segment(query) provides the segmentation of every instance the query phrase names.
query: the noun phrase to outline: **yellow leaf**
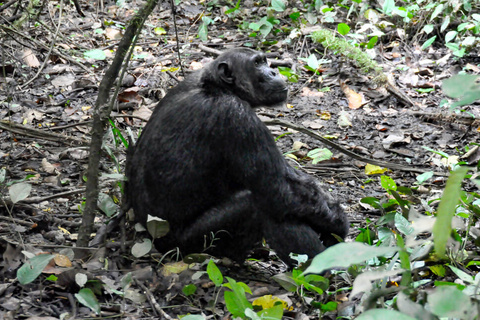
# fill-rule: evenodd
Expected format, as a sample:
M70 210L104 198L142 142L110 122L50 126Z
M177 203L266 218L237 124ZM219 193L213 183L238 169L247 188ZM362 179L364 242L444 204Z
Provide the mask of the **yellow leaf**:
M61 230L64 234L69 234L71 233L67 230L61 227L58 227L60 231Z
M56 265L62 267L71 267L72 265L72 263L68 257L64 255L58 254L56 256L55 254L54 260Z
M263 310L264 309L268 309L273 307L277 303L281 303L284 309L289 310L288 305L286 302L277 297L270 295L265 295L254 300L252 304L252 305L261 306Z
M367 175L382 174L389 170L386 168L382 168L378 166L369 164L368 163L365 167L365 172Z
M183 271L189 268L189 264L187 264L182 261L177 261L179 262L172 263L168 263L163 266L161 270L162 275L166 276L174 274L179 274Z

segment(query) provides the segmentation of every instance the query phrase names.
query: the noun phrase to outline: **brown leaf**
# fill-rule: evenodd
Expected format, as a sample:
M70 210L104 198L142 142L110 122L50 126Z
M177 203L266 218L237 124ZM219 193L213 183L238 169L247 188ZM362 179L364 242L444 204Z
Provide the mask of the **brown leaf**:
M349 108L352 109L357 109L363 106L363 96L360 94L351 89L343 82L339 84L342 90L346 96L349 102Z
M31 49L27 49L23 52L22 57L24 61L29 67L38 68L40 65L40 63L35 55Z
M64 267L70 267L72 266L72 262L71 261L67 256L59 254L57 254L54 258L55 263L57 266Z

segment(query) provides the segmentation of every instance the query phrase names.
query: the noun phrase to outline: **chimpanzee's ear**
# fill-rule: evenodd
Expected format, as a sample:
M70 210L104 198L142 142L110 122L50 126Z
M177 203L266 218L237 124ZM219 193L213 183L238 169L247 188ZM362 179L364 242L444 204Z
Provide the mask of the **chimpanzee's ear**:
M217 69L218 75L218 76L222 82L229 84L233 84L235 80L235 77L233 76L232 69L229 63L227 62L220 62L218 65L218 71Z

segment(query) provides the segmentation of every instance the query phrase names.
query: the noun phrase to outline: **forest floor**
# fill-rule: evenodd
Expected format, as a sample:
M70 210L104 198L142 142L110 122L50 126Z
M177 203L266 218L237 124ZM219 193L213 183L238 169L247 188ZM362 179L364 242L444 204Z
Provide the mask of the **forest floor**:
M2 319L62 319L67 313L78 318L95 317L94 311L78 303L79 273L85 276L100 303L102 317L134 319L166 318L189 314L217 315L221 318L229 318L222 295L215 296L218 290L207 276L200 274L206 267L197 263L180 272L181 264L164 266L159 253L136 258L129 252L120 252L120 231L110 234L107 247L91 248L89 260L76 260L73 249L81 220L88 155L89 127L100 81L110 62L124 26L138 8L135 2L122 6L109 2L103 10L81 2L85 18L80 17L73 6L65 6L62 21L58 20L58 6L48 2L40 18L42 25L12 29L2 29L3 46L0 63L7 75L0 75L0 119L8 122L0 122L0 168L4 168L5 176L0 182L2 201L0 206L0 315ZM451 113L439 104L445 97L441 90L441 81L465 69L480 73L480 48L458 60L444 48L420 49L420 44L401 40L393 28L375 47L376 58L397 88L413 101L413 106L384 88L374 86L368 76L344 58L326 50L304 35L289 40L277 34L277 43L271 46L262 45L260 37L254 38L238 29L238 22L221 14L219 6L211 11L221 19L209 25L206 47L221 50L247 45L265 51L271 61L286 61L299 76L298 83L290 83L288 106L258 109L261 120L279 120L294 123L327 137L337 144L364 157L404 165L404 170L391 169L386 173L400 186L417 186L411 200L423 211L441 197L449 170L448 159L432 151L439 151L455 159L464 156L466 147L479 140L479 105L466 107L464 113ZM171 10L165 2L149 18L121 87L117 106L112 114L113 128L126 136L137 136L160 98L183 76L180 70ZM321 141L280 124L269 128L292 165L318 177L333 196L341 201L351 221L351 229L346 241L351 241L383 215L381 211L361 201L368 196L387 201L389 196L380 183L380 175L366 171L365 164L331 148L333 155L330 159L314 164L307 154L312 149L325 147ZM311 308L298 293L286 291L269 276L285 270L282 264L268 262L249 262L248 267L233 265L224 259L218 262L223 274L247 284L253 292L249 300L271 294L279 297L291 307L283 316L299 319L318 317L318 310ZM101 167L101 189L104 206L95 223L98 229L117 209L121 193L116 174L123 173L126 149L112 129L107 131ZM177 9L177 21L183 66L187 73L200 68L216 57L205 51L196 35L200 23L197 18L206 9L203 4L182 2ZM40 253L59 253L36 280L28 284L19 284L16 272L26 259ZM354 307L361 299L350 300L346 294L328 298L340 303L336 311L322 314L323 319L354 315ZM26 199L13 204L11 186L16 181L26 181L32 187ZM313 54L324 60L318 76L307 70L303 60ZM416 179L420 172L408 168L437 172L435 176L420 186ZM105 60L88 59L82 52L101 48L107 55ZM474 165L480 157L479 151L461 159ZM126 247L133 245L133 227L128 226ZM184 286L195 283L197 290L193 295L185 294ZM62 26L49 53L57 23ZM246 13L259 14L258 10L245 4ZM353 103L352 95L361 98L361 104ZM133 280L127 283L124 278L130 272Z

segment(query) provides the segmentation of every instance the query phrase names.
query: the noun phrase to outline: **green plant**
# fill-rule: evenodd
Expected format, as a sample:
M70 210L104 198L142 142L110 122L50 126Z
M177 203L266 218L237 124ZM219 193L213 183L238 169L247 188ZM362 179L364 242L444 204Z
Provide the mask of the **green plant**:
M470 104L477 100L480 100L480 85L477 80L480 79L478 75L463 74L459 74L443 81L442 86L444 93L450 97L459 100L451 105L451 110L455 109L461 106Z
M323 28L322 30L316 31L311 34L312 39L316 42L322 44L325 48L341 54L355 62L364 72L371 74L373 81L379 84L384 84L387 82L387 78L383 72L383 69L364 52L360 49L349 43L346 40L336 37L334 33Z
M468 261L469 257L464 252L464 247L469 234L468 230L452 228L452 221L459 218L473 221L478 219L480 210L480 195L476 192L467 192L460 190L468 169L464 167L457 167L451 174L448 180L435 216L421 215L412 207L412 203L400 194L406 195L410 189L398 186L389 176L381 176L381 185L394 200L395 206L382 206L382 200L367 202L387 212L375 225L368 223L366 229L376 231L378 236L367 241L375 246L373 247L358 243L343 243L330 248L316 256L304 274L319 273L330 268L347 267L350 274L355 277L350 295L352 298L363 291L366 311L359 315L357 319L432 319L436 317L443 317L463 319L475 319L478 315L475 285L479 283L480 277L473 276L455 265L462 264L469 266L477 265L476 261ZM419 277L420 270L429 270L436 275L444 277L449 269L462 285L447 281L434 281L435 288L427 290L422 286L427 283L431 283L432 279ZM395 282L388 289L388 277L400 277L399 283ZM383 309L368 310L376 306ZM404 216L406 210L409 218Z
M216 290L219 292L214 293L215 299L214 303L215 305L221 288L227 288L224 293L224 297L227 309L236 318L261 320L259 319L281 319L283 314L283 304L275 304L273 307L265 308L259 311L254 311L254 306L246 299L246 293L252 294L250 289L244 282L238 282L231 278L226 277L228 283L224 283L224 278L221 272L212 259L207 264L207 273L211 281L215 284Z

